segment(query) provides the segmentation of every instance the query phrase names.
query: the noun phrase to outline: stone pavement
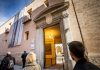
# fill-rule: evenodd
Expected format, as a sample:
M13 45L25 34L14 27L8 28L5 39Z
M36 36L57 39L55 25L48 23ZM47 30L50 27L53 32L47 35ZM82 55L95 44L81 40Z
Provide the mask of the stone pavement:
M22 66L16 65L14 66L14 70L22 70Z
M14 66L14 70L23 70L22 66L16 65ZM62 69L41 69L44 70L64 70Z

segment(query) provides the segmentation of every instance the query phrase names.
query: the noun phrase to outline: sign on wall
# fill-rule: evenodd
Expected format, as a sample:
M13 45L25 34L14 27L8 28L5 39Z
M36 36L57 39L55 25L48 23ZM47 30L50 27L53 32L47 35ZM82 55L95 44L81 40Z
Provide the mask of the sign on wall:
M31 48L34 49L35 49L34 42L34 40L32 40L31 44Z

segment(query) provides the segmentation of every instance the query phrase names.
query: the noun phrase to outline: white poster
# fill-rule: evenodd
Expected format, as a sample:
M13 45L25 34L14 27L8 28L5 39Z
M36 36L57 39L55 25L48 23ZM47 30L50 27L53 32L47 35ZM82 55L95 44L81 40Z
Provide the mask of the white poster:
M31 44L31 48L34 49L35 49L34 46L35 48L34 44L34 40L32 40Z

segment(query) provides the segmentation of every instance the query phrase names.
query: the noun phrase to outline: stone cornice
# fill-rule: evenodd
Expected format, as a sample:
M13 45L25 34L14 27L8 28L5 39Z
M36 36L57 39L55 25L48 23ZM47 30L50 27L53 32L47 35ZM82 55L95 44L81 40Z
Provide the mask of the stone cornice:
M69 6L69 2L65 2L58 4L48 7L39 13L35 18L35 19L32 20L35 22L36 22L43 18L49 13L51 14L58 11L62 11L66 9L68 9Z

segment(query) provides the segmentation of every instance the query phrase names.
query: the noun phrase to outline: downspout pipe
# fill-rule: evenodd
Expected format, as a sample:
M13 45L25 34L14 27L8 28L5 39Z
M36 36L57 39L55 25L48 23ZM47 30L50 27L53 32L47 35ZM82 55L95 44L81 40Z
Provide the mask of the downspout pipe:
M73 7L75 14L78 25L80 33L82 40L82 41L84 45L84 41L82 31L80 25L77 14L75 7L73 0L71 0L72 2Z
M83 45L84 45L86 50L85 54L86 52L85 56L88 61L88 53L85 45L83 36L82 32L78 18L77 14L73 0L71 0L75 14L78 25L81 37Z

